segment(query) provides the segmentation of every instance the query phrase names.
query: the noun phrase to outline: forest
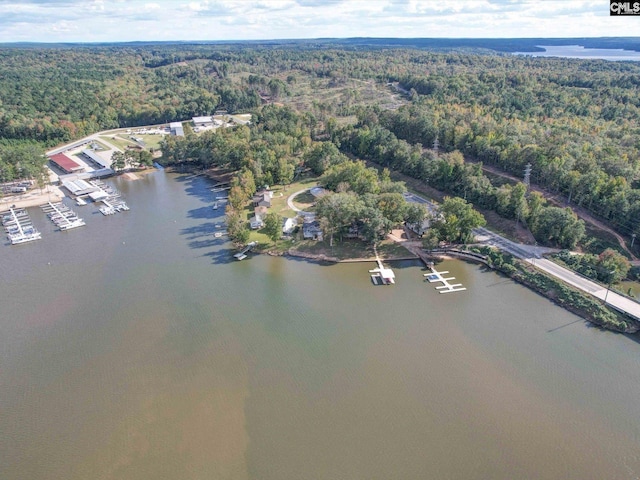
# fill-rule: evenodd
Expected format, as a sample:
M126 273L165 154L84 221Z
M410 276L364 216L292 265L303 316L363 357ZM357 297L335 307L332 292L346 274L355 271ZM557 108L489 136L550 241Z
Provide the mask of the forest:
M526 226L541 243L573 248L584 236L584 225L566 205L584 208L629 239L640 230L637 221L640 210L640 63L526 57L488 51L437 50L402 46L294 42L275 45L207 45L169 44L10 48L0 48L0 181L34 176L41 158L24 152L53 146L102 129L162 123L215 113L216 109L253 113L257 120L252 127L239 127L223 134L168 141L164 151L167 162L221 165L250 170L259 184L284 183L304 167L321 174L344 156L366 160L406 175ZM483 170L484 165L522 179L526 165L531 165L530 183L563 200L552 204L519 183L498 182Z

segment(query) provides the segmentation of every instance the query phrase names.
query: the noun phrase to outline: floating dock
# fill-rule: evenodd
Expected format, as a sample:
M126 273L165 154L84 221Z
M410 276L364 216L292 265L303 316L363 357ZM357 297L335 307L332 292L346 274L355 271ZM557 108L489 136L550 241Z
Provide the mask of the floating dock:
M29 216L24 209L20 209L11 207L8 211L2 212L2 223L7 233L7 237L12 245L20 244L30 242L36 240L41 239L41 233L36 230L32 224Z
M67 206L60 202L56 203L48 202L47 204L41 205L41 207L51 221L62 231L73 229L85 225L84 220L80 218Z
M441 294L445 293L449 293L459 291L463 291L467 289L460 283L454 284L449 283L450 281L455 280L455 277L450 277L446 278L442 276L450 272L444 271L438 272L433 266L429 265L429 267L432 271L431 273L423 274L430 283L436 283L440 282L444 285L437 286L435 287Z

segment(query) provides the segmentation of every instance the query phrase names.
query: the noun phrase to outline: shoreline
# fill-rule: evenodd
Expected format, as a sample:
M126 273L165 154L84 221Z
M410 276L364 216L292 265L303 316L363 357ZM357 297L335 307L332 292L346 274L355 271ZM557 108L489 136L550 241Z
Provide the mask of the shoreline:
M62 191L58 186L52 185L48 185L43 193L38 193L34 190L21 195L5 197L4 196L0 202L0 211L10 210L8 209L13 206L17 208L24 208L37 207L48 202L57 203L67 196Z
M442 260L461 260L470 263L481 264L494 271L501 274L547 299L556 305L576 315L586 321L600 328L618 333L633 334L640 331L640 323L611 310L598 302L587 294L567 285L552 277L536 270L532 271L528 265L521 265L522 270L508 271L492 265L490 259L482 255L457 251L435 252L431 255L425 252L416 253L415 248L405 248L415 256L411 257L391 258L381 258L382 261L389 262L407 260L419 260L426 266L430 258ZM319 263L357 263L376 262L376 257L340 259L322 254L318 254L296 251L291 249L285 252L274 252L266 251L257 253L266 253L273 256L286 256L296 258L300 258ZM526 275L534 275L539 276L556 285L562 285L571 293L562 292L560 288L551 288L546 284L541 284ZM582 307L578 306L576 301L570 301L576 297L586 300L586 304ZM614 315L617 319L618 323L611 322L604 318L607 313Z

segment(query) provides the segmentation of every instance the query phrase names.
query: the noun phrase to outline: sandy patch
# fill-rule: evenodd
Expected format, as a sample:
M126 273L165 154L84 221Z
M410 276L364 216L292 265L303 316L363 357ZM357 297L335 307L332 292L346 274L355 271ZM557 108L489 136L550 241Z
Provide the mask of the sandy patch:
M3 197L0 203L0 211L4 211L15 205L18 208L24 208L42 205L48 202L59 202L65 195L58 186L50 185L41 191L40 189L36 189L21 195Z

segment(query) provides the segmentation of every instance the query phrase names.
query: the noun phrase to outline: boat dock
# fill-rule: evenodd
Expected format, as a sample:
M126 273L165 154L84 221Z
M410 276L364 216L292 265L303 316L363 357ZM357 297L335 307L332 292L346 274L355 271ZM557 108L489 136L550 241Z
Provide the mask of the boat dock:
M84 220L78 217L75 212L61 202L56 203L48 202L47 204L41 205L42 210L46 213L49 219L62 231L73 229L85 225Z
M90 194L95 201L100 201L105 205L98 209L104 216L115 214L119 212L131 210L121 198L121 194L114 188L98 180L89 182L94 186L100 189L99 194Z
M371 274L371 279L374 285L388 285L395 284L395 275L392 269L386 268L383 265L377 253L375 246L374 247L374 252L376 256L376 262L378 266L377 268L369 271L372 275Z
M253 248L253 247L257 245L257 242L253 241L248 244L243 250L233 255L238 260L242 260L246 258L247 258L247 253L249 253Z
M8 211L2 212L2 223L7 233L7 237L12 245L19 244L41 239L41 233L34 228L29 216L24 209L20 209L11 207Z
M460 283L454 284L449 283L450 281L455 280L455 277L450 277L446 278L442 276L450 272L447 271L442 271L438 272L433 266L432 264L428 264L429 268L431 269L431 273L423 274L430 283L435 283L440 282L444 285L434 287L441 293L449 293L459 291L463 291L467 289Z

